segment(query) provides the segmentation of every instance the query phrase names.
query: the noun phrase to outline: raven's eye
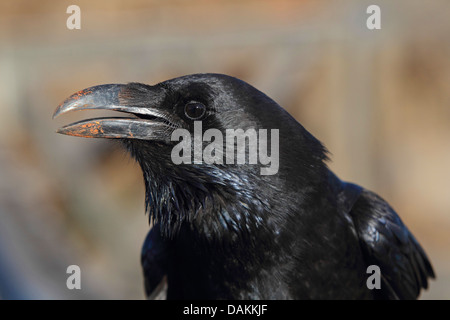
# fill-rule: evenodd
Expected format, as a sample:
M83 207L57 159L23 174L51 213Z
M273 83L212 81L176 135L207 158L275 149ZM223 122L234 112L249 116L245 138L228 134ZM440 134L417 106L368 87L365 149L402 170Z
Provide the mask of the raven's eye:
M185 115L190 119L195 120L199 119L204 115L206 111L206 107L201 103L197 102L190 102L185 105Z

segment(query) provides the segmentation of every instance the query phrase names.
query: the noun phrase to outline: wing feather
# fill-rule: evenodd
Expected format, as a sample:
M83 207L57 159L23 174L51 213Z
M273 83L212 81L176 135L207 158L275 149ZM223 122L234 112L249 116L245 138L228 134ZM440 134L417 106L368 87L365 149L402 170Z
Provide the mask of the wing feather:
M428 289L428 279L435 277L434 271L428 258L418 242L387 202L373 192L363 189L352 208L350 214L354 222L363 253L368 264L378 265L381 271L382 279L382 287L378 296L385 299L416 299L419 295L422 288Z

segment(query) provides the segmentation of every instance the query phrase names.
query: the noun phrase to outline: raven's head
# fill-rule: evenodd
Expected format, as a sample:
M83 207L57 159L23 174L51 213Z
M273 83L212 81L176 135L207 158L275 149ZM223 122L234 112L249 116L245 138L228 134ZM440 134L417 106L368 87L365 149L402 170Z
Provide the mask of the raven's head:
M306 180L310 189L317 171L324 167L325 152L321 144L284 110L266 95L241 80L228 76L216 74L196 74L173 79L152 86L138 83L100 85L79 91L63 102L54 113L54 117L72 110L95 109L105 109L129 113L131 117L121 118L99 118L82 121L58 129L59 133L82 137L120 139L139 163L143 170L146 188L146 207L155 223L160 223L162 234L172 237L184 222L207 236L215 238L225 236L231 239L262 229L269 229L277 233L275 215L269 214L280 207L278 194L283 193L283 199L292 198L292 206L308 192ZM239 137L234 136L230 142L227 135L232 130L237 135L244 132L244 149L238 149ZM245 164L238 163L239 151L245 155ZM227 153L227 146L233 146L235 153Z

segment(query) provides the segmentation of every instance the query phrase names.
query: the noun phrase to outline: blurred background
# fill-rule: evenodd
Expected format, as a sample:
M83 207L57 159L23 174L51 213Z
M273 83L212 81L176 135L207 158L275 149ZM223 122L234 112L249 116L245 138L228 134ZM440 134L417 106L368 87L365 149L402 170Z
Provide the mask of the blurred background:
M378 193L390 202L428 253L438 277L421 297L425 299L449 299L450 292L450 1L443 0L364 1L360 0L324 1L199 0L121 1L39 1L1 0L0 5L0 295L7 299L144 299L139 250L150 227L144 212L144 187L139 167L115 142L62 136L55 133L56 128L87 115L69 114L53 121L51 117L56 106L75 91L97 84L136 82L152 84L186 74L204 72L225 73L242 79L266 93L286 109L331 150L330 168L343 179L356 182ZM371 3L381 6L381 30L368 30L366 9ZM66 8L73 3L81 7L81 30L68 30ZM73 263L81 267L81 290L68 290L66 268Z

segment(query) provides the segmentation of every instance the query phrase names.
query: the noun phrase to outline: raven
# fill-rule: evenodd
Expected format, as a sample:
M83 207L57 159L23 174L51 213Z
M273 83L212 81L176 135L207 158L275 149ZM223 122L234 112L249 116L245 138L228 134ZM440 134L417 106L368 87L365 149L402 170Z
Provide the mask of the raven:
M153 225L144 242L141 258L147 298L153 298L166 290L166 299L417 299L422 288L428 288L428 278L434 278L433 269L424 251L390 205L376 194L355 184L342 181L328 169L326 148L287 112L268 96L242 80L222 74L193 74L165 81L152 86L139 83L98 85L76 92L57 107L54 117L73 110L104 109L128 113L128 117L88 119L58 129L59 133L80 137L120 139L142 168L146 190L145 195L146 210ZM174 164L173 150L180 142L172 136L178 129L191 134L200 121L203 134L211 128L224 135L229 129L256 130L277 130L280 140L264 144L279 147L274 151L279 157L278 170L273 174L261 174L262 163L211 162L187 160ZM378 287L369 286L368 266L377 266ZM186 138L184 151L196 148L195 136ZM243 150L249 158L254 151L248 143ZM216 143L215 155L226 154ZM214 139L200 139L201 148ZM258 143L258 151L265 146ZM231 144L237 147L236 138Z

